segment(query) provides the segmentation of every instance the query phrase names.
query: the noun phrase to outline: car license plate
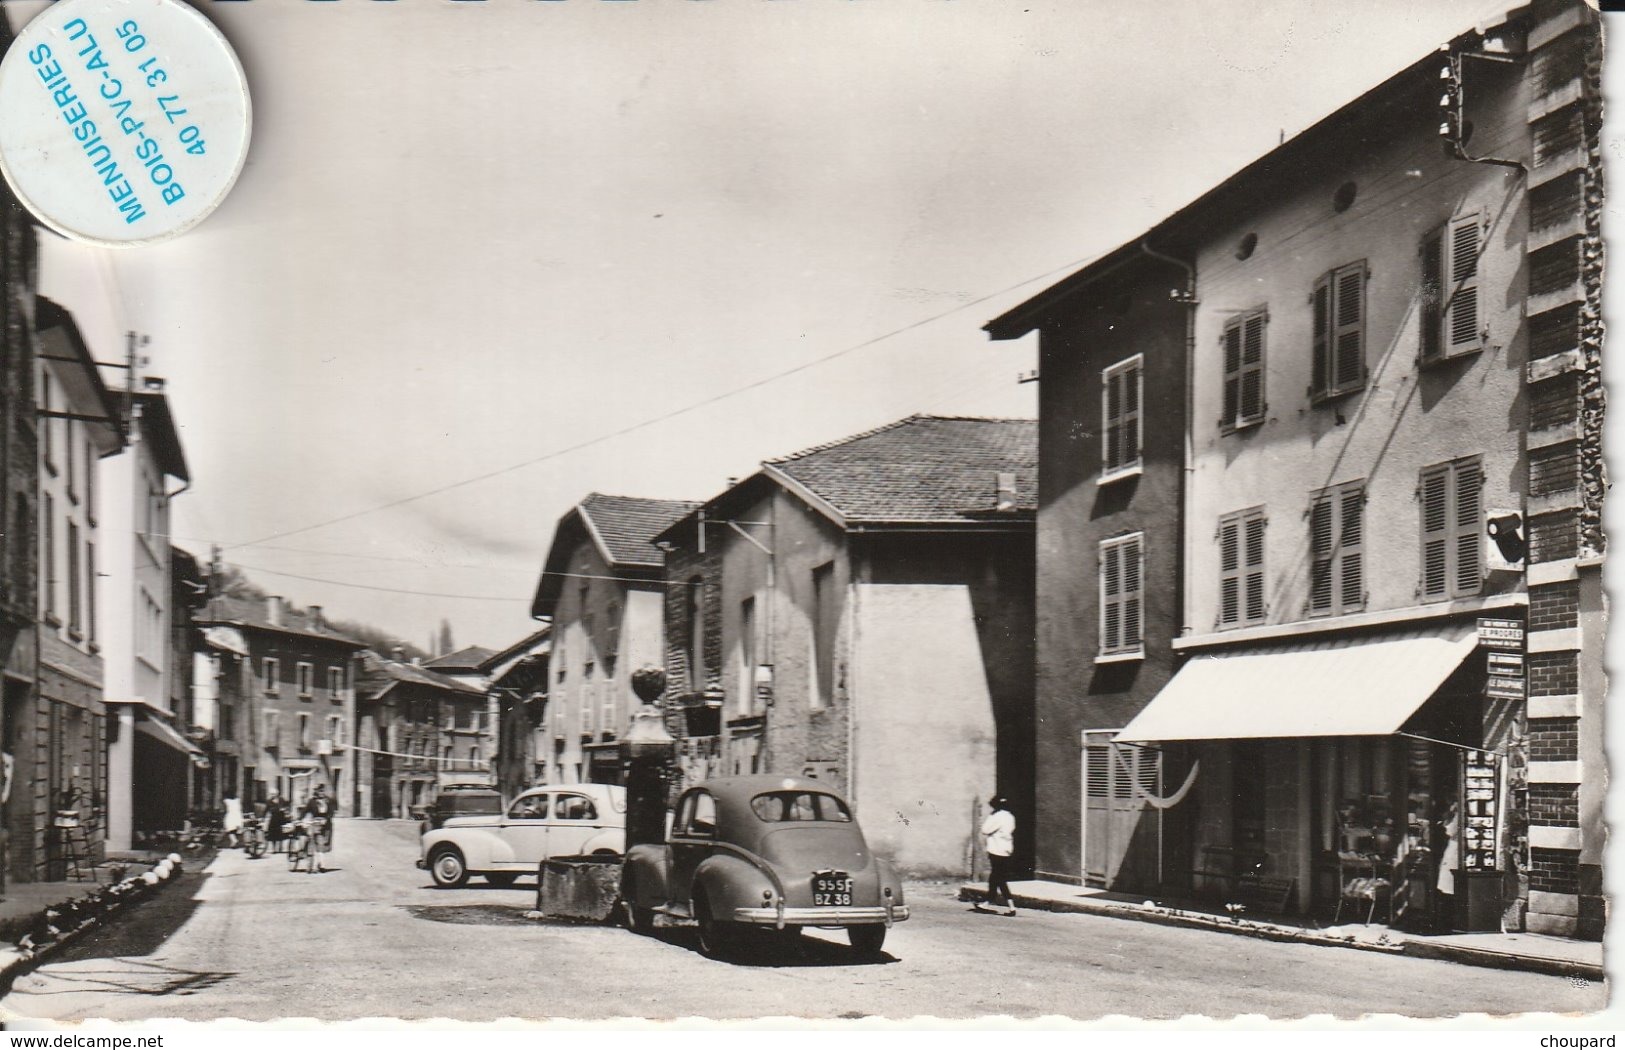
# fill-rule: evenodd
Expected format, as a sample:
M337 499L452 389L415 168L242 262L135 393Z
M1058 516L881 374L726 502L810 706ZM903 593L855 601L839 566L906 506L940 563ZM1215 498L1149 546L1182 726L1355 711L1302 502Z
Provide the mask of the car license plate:
M813 902L815 906L848 907L852 905L852 878L846 875L816 875L813 880Z

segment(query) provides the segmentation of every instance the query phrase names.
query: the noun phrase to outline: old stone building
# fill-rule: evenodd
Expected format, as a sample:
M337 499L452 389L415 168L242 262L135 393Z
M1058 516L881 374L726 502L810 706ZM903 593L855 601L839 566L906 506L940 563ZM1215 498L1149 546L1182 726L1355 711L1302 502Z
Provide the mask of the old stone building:
M355 745L351 752L356 759L355 814L364 817L408 817L433 801L441 787L451 784L490 784L493 731L487 712L487 691L482 687L405 660L398 650L390 660L366 649L356 659Z

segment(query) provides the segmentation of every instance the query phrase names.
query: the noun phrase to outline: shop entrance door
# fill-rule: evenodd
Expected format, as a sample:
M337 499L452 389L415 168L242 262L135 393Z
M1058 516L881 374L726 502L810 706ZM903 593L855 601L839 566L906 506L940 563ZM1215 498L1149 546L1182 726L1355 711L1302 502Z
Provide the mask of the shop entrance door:
M1154 797L1162 795L1160 751L1110 740L1115 731L1085 733L1083 749L1082 792L1083 877L1086 884L1111 889L1153 889L1160 882L1161 813L1135 792L1135 785Z
M1266 772L1264 748L1257 742L1240 742L1235 745L1233 761L1233 847L1238 858L1262 858L1265 854L1266 798Z

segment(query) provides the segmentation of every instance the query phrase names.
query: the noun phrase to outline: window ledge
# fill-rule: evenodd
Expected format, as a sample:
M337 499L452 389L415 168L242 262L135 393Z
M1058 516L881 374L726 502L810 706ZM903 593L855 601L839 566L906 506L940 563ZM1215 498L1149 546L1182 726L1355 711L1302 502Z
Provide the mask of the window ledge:
M60 629L62 626L62 620L53 613L47 613L43 618L44 623L53 629Z
M1364 391L1367 386L1367 381L1363 379L1358 385L1339 390L1310 393L1310 401L1312 406L1320 406L1332 404L1346 399Z
M1481 343L1474 346L1461 348L1429 358L1418 357L1418 368L1423 371L1435 370L1457 362L1475 357L1483 353L1487 347Z
M1226 435L1245 432L1261 427L1266 420L1265 414L1258 417L1232 423L1220 423L1220 432Z
M1130 466L1103 473L1095 479L1097 486L1102 486L1130 478L1140 476L1143 472L1143 461Z
M1143 649L1130 652L1113 653L1097 655L1094 661L1095 665L1122 663L1140 661L1145 660L1145 654Z

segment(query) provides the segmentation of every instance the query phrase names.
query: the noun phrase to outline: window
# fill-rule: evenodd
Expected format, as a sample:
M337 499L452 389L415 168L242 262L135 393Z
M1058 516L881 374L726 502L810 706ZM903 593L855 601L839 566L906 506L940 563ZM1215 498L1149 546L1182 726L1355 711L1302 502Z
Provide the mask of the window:
M1261 309L1239 315L1226 324L1224 332L1224 403L1220 426L1226 430L1238 429L1262 422L1266 411L1264 396L1265 378L1264 364L1266 312Z
M1219 624L1221 628L1264 623L1266 617L1264 555L1266 519L1261 507L1224 516L1220 521L1218 535L1220 559L1220 595Z
M1141 655L1143 651L1141 610L1143 597L1143 534L1136 533L1101 542L1099 550L1100 604L1099 652L1102 656L1125 655Z
M589 736L592 731L592 717L593 713L589 695L584 685L578 700L580 715L580 731L583 736Z
M557 642L556 648L552 655L551 662L556 669L556 679L559 683L566 679L566 662L567 652L562 633Z
M779 791L757 795L752 799L751 808L758 818L766 822L820 821L851 822L852 816L842 800L830 795L816 792Z
M1103 439L1102 482L1136 472L1140 468L1142 429L1141 416L1143 356L1137 355L1102 371L1102 429Z
M38 429L41 453L48 471L54 476L57 472L54 453L54 437L56 420L48 414L53 411L53 381L49 371L41 371L40 406L44 414Z
M740 660L736 707L740 714L747 715L754 709L755 675L758 661L757 652L755 601L754 596L742 600L740 604L739 638L739 654Z
M616 727L616 691L612 682L606 681L600 685L601 695L601 728L610 731L614 731Z
M277 658L264 657L261 665L262 675L262 689L268 693L276 693L279 683L279 662Z
M813 687L810 694L811 706L815 709L827 707L832 703L834 695L833 689L835 637L840 611L836 593L833 562L827 562L812 569Z
M596 616L591 613L584 613L581 618L581 623L583 639L583 677L591 677L595 668L597 648L596 625Z
M280 725L277 711L264 711L262 718L262 746L267 749L277 749L280 745Z
M344 685L344 669L330 666L327 670L327 686L331 701L337 703L342 702Z
M1421 360L1426 363L1481 349L1483 340L1479 313L1478 264L1481 247L1480 217L1477 213L1453 219L1430 233L1424 240L1421 250L1422 288Z
M336 748L344 743L342 737L342 717L334 715L327 718L327 728L326 737Z
M95 448L87 441L85 448L85 477L86 511L88 521L92 525L96 525L97 515L97 486L98 458Z
M1311 576L1307 611L1312 617L1359 610L1364 604L1363 575L1363 512L1365 493L1364 482L1352 482L1317 493L1313 498L1310 511Z
M1318 399L1333 397L1360 389L1365 385L1364 340L1366 265L1363 260L1328 272L1315 283L1312 298L1314 315L1313 378L1310 395Z
M86 616L89 640L94 643L97 637L97 592L99 585L95 544L87 542L85 547L86 561Z
M303 699L308 699L312 696L313 688L313 668L310 663L301 661L296 664L296 673L299 696Z
M66 434L64 445L64 456L66 468L66 493L71 501L78 503L77 474L77 437L76 420L69 419L64 421Z
M614 676L617 661L621 623L621 608L618 602L611 602L608 606L606 615L605 640L602 657L605 667L606 675Z
M716 813L715 798L705 791L696 791L684 797L679 807L678 817L673 827L677 834L710 837L716 834Z
M55 499L48 493L41 496L42 518L41 544L42 548L42 585L45 612L48 619L56 620L57 606L55 528Z
M560 794L556 800L554 812L555 819L588 821L597 819L596 808L591 799L584 796L572 794Z
M1421 473L1420 483L1422 564L1421 569L1421 596L1426 602L1475 595L1481 589L1483 520L1482 489L1485 479L1480 459L1470 458L1425 468Z
M80 534L77 524L69 522L67 526L67 539L69 630L76 636L82 636L82 587L80 553Z
M309 750L311 746L311 733L310 729L311 719L309 714L301 712L298 717L299 737L299 745L302 750Z
M549 796L545 794L523 796L516 800L511 807L508 814L509 819L518 820L537 820L546 819L549 809Z

